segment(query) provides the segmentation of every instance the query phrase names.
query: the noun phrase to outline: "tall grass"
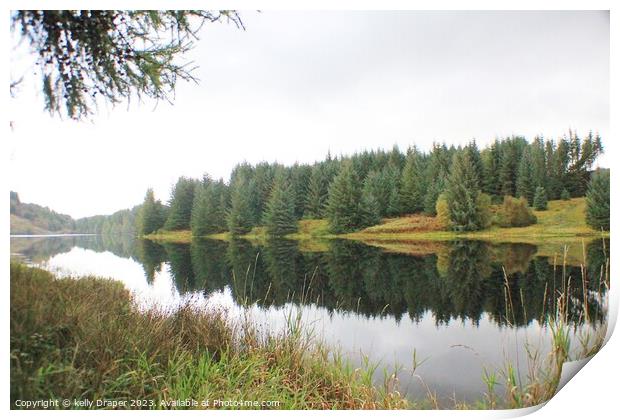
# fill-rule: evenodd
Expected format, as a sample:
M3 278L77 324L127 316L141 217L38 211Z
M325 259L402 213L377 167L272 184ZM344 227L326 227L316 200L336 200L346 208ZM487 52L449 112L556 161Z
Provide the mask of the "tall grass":
M487 386L487 392L484 399L477 403L478 408L521 408L545 403L555 395L561 378L564 363L589 357L597 353L604 344L608 324L602 320L590 320L588 313L588 284L590 275L598 276L601 286L596 292L599 302L606 302L609 285L609 259L606 254L605 262L598 273L588 273L585 264L581 264L581 279L575 279L566 276L566 272L568 249L565 247L562 257L561 270L561 287L554 299L554 309L540 323L548 326L550 339L550 346L547 354L543 355L540 348L525 343L525 350L527 354L527 371L525 380L521 379L519 366L507 361L498 372L484 372L483 379ZM569 307L572 301L571 284L574 280L580 282L583 301L582 318L577 321L584 321L587 327L581 329L571 326L569 319ZM510 324L519 308L514 307L506 273L505 272L506 320ZM496 389L497 385L503 385L505 390L503 397L497 395ZM586 261L585 246L582 246L583 261ZM571 337L578 342L571 342Z
M11 402L13 409L17 400L67 399L152 400L156 409L163 401L184 400L278 401L274 408L318 409L403 408L408 404L396 390L372 386L367 372L352 368L340 355L319 344L314 344L293 321L292 327L278 335L258 334L250 322L233 323L223 312L201 310L188 304L168 313L158 310L139 311L134 305L128 291L118 282L88 277L60 279L45 271L11 263L11 295L10 339L11 343Z

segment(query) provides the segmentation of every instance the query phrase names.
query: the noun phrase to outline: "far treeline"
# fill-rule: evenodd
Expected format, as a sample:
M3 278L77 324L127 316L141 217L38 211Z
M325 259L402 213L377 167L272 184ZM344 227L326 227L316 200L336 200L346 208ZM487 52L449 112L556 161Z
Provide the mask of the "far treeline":
M232 235L244 235L259 226L264 226L268 235L279 236L297 232L297 220L327 218L331 233L346 233L379 223L382 218L418 213L439 217L447 230L472 231L487 228L491 222L490 206L500 204L498 224L502 226L523 226L537 221L530 208L545 210L548 200L587 196L587 223L595 229L609 230L609 169L592 171L593 164L604 149L600 137L591 133L582 139L573 131L557 141L538 137L531 142L520 136L498 139L481 151L474 140L462 148L435 143L429 152L423 152L412 146L404 154L396 146L390 151L366 151L347 157L334 158L330 154L321 162L288 166L276 163L240 164L233 169L229 181L215 180L206 174L201 180L180 177L174 187L168 204L161 203L149 188L143 203L138 209L126 210L121 222L126 224L133 215L137 235L146 235L161 230L171 231L190 230L195 237L229 231Z

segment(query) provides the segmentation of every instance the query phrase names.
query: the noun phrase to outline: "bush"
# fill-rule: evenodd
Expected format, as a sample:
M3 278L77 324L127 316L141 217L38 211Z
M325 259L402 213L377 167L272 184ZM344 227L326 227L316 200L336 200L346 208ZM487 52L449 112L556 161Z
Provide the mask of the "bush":
M565 201L570 199L571 198L570 194L566 188L564 188L561 193L561 197L560 195L561 200L565 200Z
M450 217L450 213L447 199L445 194L441 194L438 198L436 204L436 218L442 230L447 230L451 225Z
M536 188L536 190L533 203L534 208L539 211L545 210L547 209L548 201L546 191L544 187L540 186Z
M498 213L498 224L502 227L519 227L532 225L537 222L537 218L527 206L527 200L523 197L518 199L510 196L505 196L502 206Z

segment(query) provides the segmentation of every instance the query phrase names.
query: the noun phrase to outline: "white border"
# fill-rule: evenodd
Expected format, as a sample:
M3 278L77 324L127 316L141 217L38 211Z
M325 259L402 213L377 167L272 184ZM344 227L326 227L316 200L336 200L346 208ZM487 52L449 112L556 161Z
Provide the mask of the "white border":
M618 127L614 121L620 121L617 104L618 84L613 76L619 74L618 55L620 45L618 41L620 8L614 1L535 1L529 0L500 2L487 0L473 1L441 1L427 2L407 0L391 0L377 1L365 0L349 1L319 0L223 1L167 0L135 1L101 0L83 1L38 0L6 1L2 2L6 11L2 25L6 26L0 37L0 46L8 53L8 10L19 8L23 9L111 8L156 9L175 8L180 9L195 8L253 10L447 10L591 10L598 9L611 10L611 41L610 45L611 81L610 137L603 140L610 162L614 161L616 150L615 140ZM562 418L606 418L616 410L619 344L616 334L582 371L574 378L544 407L531 415L531 419ZM0 226L0 254L5 256L0 262L6 289L3 295L4 305L2 314L4 361L1 365L3 387L1 394L4 410L9 411L9 365L8 361L9 313L8 272L9 239L9 209L8 200L0 200L0 207L5 215ZM491 418L514 417L528 413L533 410L517 410L505 412L406 411L402 412L294 412L300 416L352 418L367 417L380 415L395 418ZM101 418L109 417L166 416L223 418L223 417L288 418L294 413L284 411L274 412L216 412L142 413L133 411L126 413L93 412L90 416ZM0 186L8 197L8 157L7 142L0 141L1 154L3 161L0 165ZM618 292L612 285L609 319L615 324L618 310ZM85 412L47 412L43 415L53 418L84 418ZM612 172L612 214L618 203L618 194L615 182L617 175L614 168ZM35 413L10 411L10 416L15 418L30 417ZM8 95L1 101L3 114L8 115ZM612 260L616 261L616 242L612 237L611 250ZM6 81L10 80L8 65L1 67ZM612 231L618 231L618 221L612 217ZM5 118L3 130L6 136L11 134ZM615 270L612 264L612 282L615 286ZM8 55L4 59L8 62Z

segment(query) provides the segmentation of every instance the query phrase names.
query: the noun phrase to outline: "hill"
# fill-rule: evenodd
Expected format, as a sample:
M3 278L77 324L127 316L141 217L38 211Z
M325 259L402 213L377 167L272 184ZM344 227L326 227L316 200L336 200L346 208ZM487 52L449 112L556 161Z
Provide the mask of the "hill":
M73 232L75 225L74 220L68 215L58 213L46 207L30 203L22 203L19 198L16 192L10 191L10 234L37 234L64 233Z

